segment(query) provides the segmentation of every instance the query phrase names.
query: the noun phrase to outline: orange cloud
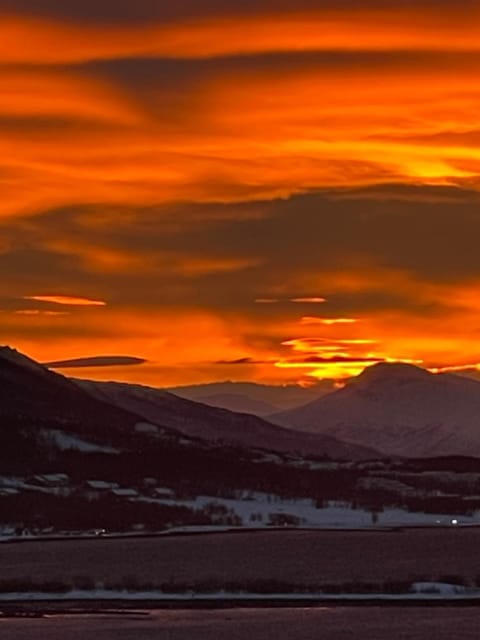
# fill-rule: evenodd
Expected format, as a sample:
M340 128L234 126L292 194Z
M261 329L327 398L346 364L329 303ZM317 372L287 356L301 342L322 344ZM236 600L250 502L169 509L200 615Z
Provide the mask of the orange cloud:
M33 296L24 296L24 300L31 300L71 306L106 306L106 301L97 300L81 297L58 295L35 295Z
M258 304L274 304L280 302L278 299L268 298L256 298L254 302Z
M1 65L0 140L3 197L0 206L0 216L9 217L73 203L96 202L142 205L183 200L223 202L244 201L283 197L317 188L398 182L437 184L461 184L470 180L474 189L479 176L477 119L480 106L480 90L470 82L480 59L480 52L446 55L366 55L360 63L356 56L296 58L295 49L289 58L256 65L255 60L223 61L217 66L201 62L195 82L190 71L174 80L175 71L153 68L151 86L137 90L132 74L125 79L107 71L98 72L94 66L71 68ZM156 89L155 76L162 77L162 86ZM68 44L53 51L71 51ZM140 71L145 61L137 61Z
M308 316L301 319L301 324L308 325L322 324L324 325L349 324L356 324L359 320L355 318L328 318L310 317Z
M14 312L16 315L33 316L47 316L52 317L69 315L69 312L64 312L47 310L31 309L25 309L21 310L18 310Z
M0 202L1 330L5 338L43 361L96 353L140 353L152 360L139 370L90 373L158 384L173 384L231 375L231 370L211 363L239 361L234 375L272 381L352 375L372 360L425 362L427 366L456 369L478 360L478 269L471 243L457 245L458 211L432 215L438 202L456 202L468 237L475 238L480 179L480 89L474 81L480 60L479 7L468 1L460 10L448 3L318 3L314 10L303 11L304 3L270 3L259 3L255 9L202 14L201 2L195 16L127 22L43 18L4 12L0 15ZM392 244L384 219L404 217L411 232ZM299 195L333 190L337 210ZM324 317L300 316L298 304L320 304L328 301ZM66 312L25 306L33 301L73 308ZM32 292L89 292L92 297L28 294ZM418 241L415 235L426 215L432 230ZM449 238L452 231L451 247L439 243L440 234ZM415 220L400 204L402 200L415 210ZM275 219L279 227L253 224ZM341 229L330 221L341 215ZM246 220L256 232L245 234ZM384 190L360 189L385 184ZM416 262L409 259L414 245Z
M480 361L480 353L472 348L477 330L478 303L465 294L462 299L461 324L457 312L442 318L442 324L437 326L434 320L404 311L377 312L356 325L302 325L279 314L265 322L238 313L200 312L193 307L161 310L140 308L107 307L100 317L91 306L78 307L78 312L70 316L56 318L54 327L49 317L20 315L9 325L6 314L1 318L3 338L41 361L81 358L93 353L120 352L147 354L149 362L137 370L126 370L113 365L102 370L95 367L83 371L82 376L100 379L116 378L161 386L235 377L238 381L247 377L266 382L289 382L307 379L343 379L359 373L372 362L380 361L413 363L439 370L462 370L467 362ZM302 337L286 340L280 336L303 328L308 333ZM42 323L37 327L38 337L33 339L31 321ZM259 331L270 335L268 343L262 343L258 337ZM234 371L226 363L240 360ZM43 340L41 335L55 335L55 340ZM251 358L245 359L245 353L253 354ZM470 300L471 306L466 306L465 299ZM446 297L451 288L443 290ZM28 329L29 337L23 332Z
M165 23L115 24L76 23L4 14L0 24L1 55L5 61L18 63L73 62L106 58L141 56L163 56L205 58L219 56L287 51L354 50L364 49L389 51L395 49L465 50L478 48L478 8L469 7L469 11L459 12L443 7L415 7L399 4L383 10L362 5L349 5L347 12L341 6L337 10L330 8L302 12L293 8L286 12L260 12L249 15L235 15Z

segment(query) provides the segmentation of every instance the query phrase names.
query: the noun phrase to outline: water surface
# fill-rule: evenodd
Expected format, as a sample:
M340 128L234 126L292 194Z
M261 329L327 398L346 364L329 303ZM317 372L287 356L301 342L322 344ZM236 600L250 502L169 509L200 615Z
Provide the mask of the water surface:
M51 616L42 618L0 619L0 636L1 640L103 640L346 640L424 640L479 639L480 608L472 607L403 607L335 607L313 608L200 610L150 611L133 611L120 614Z

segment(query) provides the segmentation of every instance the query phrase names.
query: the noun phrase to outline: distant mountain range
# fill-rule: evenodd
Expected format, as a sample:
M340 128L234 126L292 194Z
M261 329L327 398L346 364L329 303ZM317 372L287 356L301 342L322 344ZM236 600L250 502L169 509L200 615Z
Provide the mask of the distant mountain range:
M258 516L243 518L229 505L239 504L263 495L269 505L263 524L300 524L302 516L293 515L275 502L277 498L302 498L301 514L306 500L319 507L333 500L350 501L369 509L398 504L411 510L437 509L436 513L464 513L478 506L477 477L440 473L426 496L423 472L431 469L478 470L478 459L403 460L399 457L460 453L480 456L478 417L480 413L480 383L451 375L433 375L414 367L381 364L370 368L343 389L276 417L296 426L296 430L281 427L258 417L196 403L162 390L136 385L75 380L58 375L11 348L0 348L0 525L49 531L136 530L139 525L153 531L188 524L259 524ZM398 459L382 460L373 443L385 454ZM326 455L346 462L317 459Z
M480 382L452 374L434 374L412 365L381 363L370 367L343 388L301 407L275 414L269 418L278 424L315 433L333 436L355 445L373 446L384 454L411 457L424 457L448 455L459 455L480 456Z
M149 422L162 425L192 437L205 439L209 441L284 452L294 452L304 455L326 455L333 458L354 459L363 459L376 457L379 453L371 447L346 444L332 436L298 431L280 427L253 415L235 412L211 406L179 397L162 389L124 383L77 380L77 384L84 390L96 398L132 412Z
M267 416L276 412L304 405L334 390L334 381L328 380L309 387L301 387L297 385L267 385L248 382L234 382L230 381L166 388L172 393L180 397L210 405L243 413L249 413L259 416Z
M480 381L451 374L433 374L412 365L383 363L371 366L341 389L331 392L305 404L274 413L266 419L253 415L235 412L179 397L165 390L123 383L74 380L55 373L9 347L0 349L0 435L36 425L56 436L69 434L98 445L121 449L123 445L133 446L150 432L162 433L174 441L188 438L214 444L302 455L358 460L383 456L428 457L453 455L480 456ZM247 383L221 383L180 389L189 393L225 396L226 389L236 390L232 395L249 395L251 403L273 406L272 397L288 404L320 391L286 387L277 388Z
M334 437L294 431L274 425L258 417L216 408L180 398L163 390L118 383L99 383L88 381L75 381L53 372L13 349L0 347L0 441L2 434L11 444L13 436L25 429L59 439L72 434L86 441L115 448L135 447L154 433L163 433L179 442L186 437L229 446L241 446L248 449L259 449L310 456L328 456L333 458L360 459L375 457L378 452L368 447L345 444Z

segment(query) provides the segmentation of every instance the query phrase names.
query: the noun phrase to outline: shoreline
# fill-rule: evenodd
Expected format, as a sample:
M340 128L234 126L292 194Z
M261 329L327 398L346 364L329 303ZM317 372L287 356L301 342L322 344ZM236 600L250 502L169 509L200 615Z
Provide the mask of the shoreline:
M63 616L127 615L138 612L146 616L148 611L177 610L265 609L314 608L327 607L331 608L354 607L364 608L373 607L391 608L406 607L410 608L433 607L480 607L480 594L470 595L463 594L446 596L442 594L347 594L342 595L314 594L266 594L229 594L221 597L204 594L174 596L166 594L148 598L140 594L130 594L134 597L90 598L62 598L52 597L24 599L18 598L0 601L0 619L9 618L18 618L43 617L56 615Z
M49 535L43 535L0 537L0 544L22 544L36 542L59 542L86 540L104 541L113 540L161 538L193 537L211 535L232 535L248 533L283 532L293 532L324 533L328 532L375 533L383 532L400 533L404 531L427 530L480 529L480 522L476 523L459 523L454 525L446 523L438 524L425 523L419 524L408 523L362 526L347 526L343 525L337 526L275 526L253 527L213 527L185 529L178 528L169 530L154 532L143 532L109 533L101 535L76 534L72 535L55 534Z

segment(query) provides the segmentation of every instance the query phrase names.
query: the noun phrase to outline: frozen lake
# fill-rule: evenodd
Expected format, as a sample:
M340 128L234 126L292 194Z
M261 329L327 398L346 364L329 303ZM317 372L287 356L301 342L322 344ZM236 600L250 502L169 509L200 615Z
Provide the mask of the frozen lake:
M478 638L479 609L475 607L402 607L343 607L264 609L187 610L163 611L132 611L119 614L54 616L31 619L0 619L0 636L2 640L85 640L90 637L99 640L300 640L343 640L350 638L357 640L429 640L474 639Z

